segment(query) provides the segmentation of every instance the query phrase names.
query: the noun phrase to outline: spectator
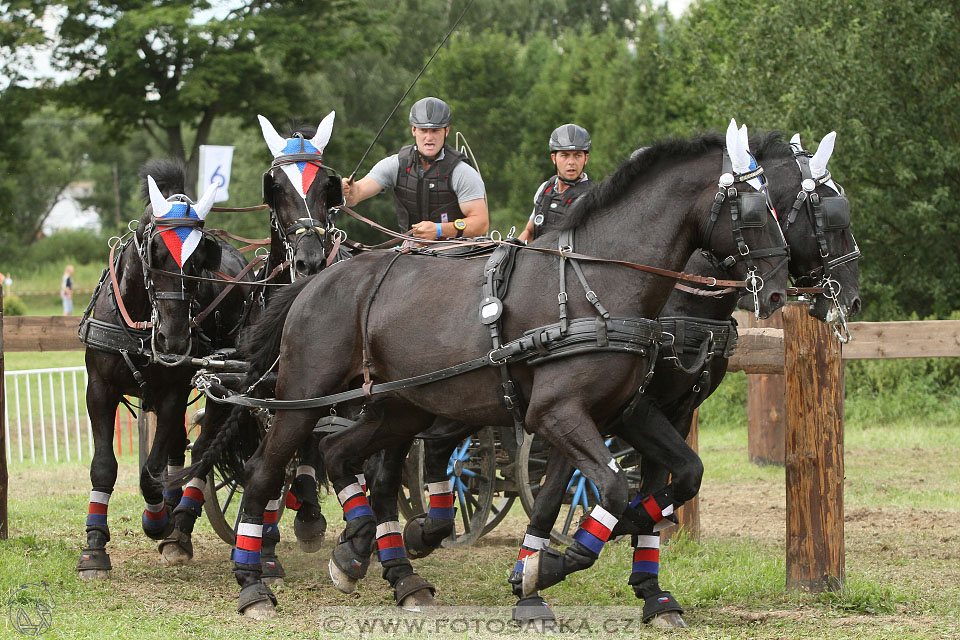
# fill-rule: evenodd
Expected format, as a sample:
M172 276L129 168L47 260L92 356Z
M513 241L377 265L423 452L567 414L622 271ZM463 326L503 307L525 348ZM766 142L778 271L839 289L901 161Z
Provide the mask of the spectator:
M72 275L74 271L73 265L67 265L62 278L60 294L63 306L63 315L68 316L73 314L73 286Z

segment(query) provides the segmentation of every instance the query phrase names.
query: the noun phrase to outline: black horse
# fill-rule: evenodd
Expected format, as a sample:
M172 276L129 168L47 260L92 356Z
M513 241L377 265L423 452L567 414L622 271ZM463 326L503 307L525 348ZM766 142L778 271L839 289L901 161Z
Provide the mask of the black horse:
M758 156L769 180L765 187L772 206L782 214L779 219L788 232L791 243L790 273L796 280L809 279L819 272L822 278L825 262L843 262L830 269L835 284L842 284L843 306L858 311L856 263L848 259L840 261L835 257L852 255L855 245L847 227L818 228L812 215L805 215L794 225L787 222L797 214L793 209L804 177L794 157L794 151L775 133L754 140ZM427 516L410 520L403 533L408 556L416 558L430 554L453 530L453 515L447 503L452 501L448 479L448 463L452 450L475 430L469 425L441 421L428 431L424 441L425 479L430 490L431 509ZM702 344L693 347L694 356L701 356L694 369L685 374L674 369L676 353L684 354L683 344L662 350L642 406L646 407L648 400L667 403L669 416L678 415L688 423L692 412L713 389L705 380L699 380L706 352L700 353ZM520 555L522 559L549 541L549 532L559 510L573 468L561 458L551 463L562 470L551 474L537 501L539 515L535 517ZM375 466L368 463L372 506L380 519L396 512L392 499L397 493L403 460L402 452L392 451L377 457ZM694 292L709 295L698 304L720 305L720 318L712 312L699 317L714 318L718 345L731 331L728 319L740 294L736 289L726 293L701 289ZM699 485L698 461L685 444L672 439L675 451L671 453L672 459L681 461L684 468L673 467L675 481L686 485L684 493L697 492ZM720 279L731 276L717 262L697 251L685 267L686 271ZM552 619L552 613L538 596L530 596L519 603L518 614L539 619ZM653 420L642 436L631 441L654 442L664 425ZM837 302L831 297L821 293L810 310L824 320L828 311L822 302ZM683 313L678 309L669 310L679 297L693 295L674 292L663 314L698 316L694 313ZM721 361L725 372L726 358L717 358L707 363L717 381L722 378ZM646 493L666 485L666 476L644 473L646 478L659 478L659 484L645 484ZM657 591L650 611L667 612L662 593ZM513 577L519 591L521 565L518 560L517 571ZM694 331L691 327L690 337L707 335L701 326ZM825 167L828 151L825 158L814 160ZM668 330L675 331L676 322L670 321ZM647 452L647 448L637 443L636 449ZM829 251L820 245L829 239ZM830 192L830 187L822 186L821 191ZM685 284L679 290L691 290Z
M660 315L664 330L673 332L674 346L661 351L656 372L635 414L643 418L616 422L610 434L617 435L643 454L640 497L655 494L671 477L674 483L699 483L702 465L684 441L690 430L693 412L717 387L726 373L729 342L735 334L735 324L730 317L738 299L737 291L713 292L681 286L672 293ZM770 181L767 189L791 250L790 275L796 282L824 289L811 300L810 314L823 321L855 315L860 310L857 246L850 229L849 206L841 191L832 181L825 167L832 151L833 135L828 136L812 158L803 149L794 149L774 133L755 140L753 145ZM565 560L546 548L574 467L561 456L550 456L512 578L514 593L520 597L516 615L520 621L554 617L536 591L556 583L554 565ZM643 620L661 626L683 626L682 609L670 593L659 587L659 531L654 527L633 532L634 562L629 581L638 597L644 601ZM725 272L707 257L697 252L684 267L691 272L722 278ZM703 359L704 343L715 355ZM690 338L684 342L679 329L684 326ZM717 344L708 344L711 330L717 337Z
M270 209L271 246L265 262L259 273L264 284L254 291L254 305L241 330L238 348L234 358L246 358L244 344L251 339L251 331L264 312L278 286L290 284L296 279L314 275L339 258L332 209L343 203L339 174L323 163L322 154L331 136L335 113L331 112L316 129L298 126L283 138L265 117L259 116L263 136L274 159L263 177L263 199ZM247 410L209 402L201 420L202 430L192 450L192 457L198 461L229 419L235 420L241 436L232 441L232 451L224 455L222 464L228 477L242 478L244 461L254 452L261 438L264 425ZM321 513L317 488L317 469L321 464L317 447L308 445L301 448L292 492L296 497L286 503L298 512L294 527L301 548L309 552L319 549L327 525ZM175 512L177 546L184 563L192 557L191 535L202 504L206 476L188 478L196 503L189 509L180 509ZM278 513L282 496L277 496L267 506L263 551L264 580L281 583L285 571L275 554L275 545L279 542ZM272 386L261 382L257 393L273 394ZM259 376L243 381L238 388L248 388ZM273 363L264 363L262 370L267 371Z
M246 264L241 255L229 245L203 233L204 220L213 203L215 189L209 190L196 205L180 194L185 191L183 166L172 161L156 160L142 167L143 193L150 201L135 231L112 242L111 265L105 271L81 322L80 338L87 345L85 361L89 379L86 396L95 449L90 470L92 489L87 520L87 542L77 566L81 579L106 578L111 567L106 545L110 538L107 517L108 502L116 481L117 463L112 446L115 411L125 395L140 397L140 410L157 412L157 426L154 442L141 473L140 486L146 505L142 520L143 531L154 540L164 540L174 529L170 511L180 504L183 492L164 490L161 479L165 471L175 473L183 467L187 442L184 421L191 378L197 369L188 364L192 356L205 355L219 348L232 346L248 305L244 291L236 287L212 307L223 286L213 283L215 269L235 277Z
M309 398L361 385L372 394L379 383L427 373L469 361L473 370L428 385L407 387L367 401L358 425L324 439L324 464L344 508L347 525L330 566L332 574L355 580L364 574L369 550L375 535L383 566L399 595L412 571L404 555L396 521L378 523L356 478L366 458L382 448L403 448L438 415L475 425L513 425L512 412L503 404L500 374L490 365L514 360L513 379L527 401L526 426L559 447L596 483L610 522L622 516L643 521L645 515L629 507L625 477L612 461L597 429L634 398L646 377L658 330L654 318L670 292L674 280L604 262L577 261L573 269L588 293L585 298L560 296L562 321L557 324L557 296L546 293L574 255L588 254L678 270L696 247L704 247L735 264L732 272L741 278L750 274L758 313L769 314L785 300L785 246L779 228L766 221L766 210L746 221L730 213L735 177L718 194L717 181L725 154L721 136L706 136L695 140L663 142L620 169L570 221L562 233L562 260L527 249L516 258L512 286L503 300L501 322L506 345L490 354L489 332L477 322L476 283L483 280L478 263L451 272L446 262L401 252L369 253L355 258L279 295L273 320L285 320L281 345L277 398ZM284 466L311 433L323 409L280 406L268 438L245 467L248 513L257 514L281 485ZM257 618L272 615L275 596L260 580L259 552L263 518L245 516L234 559L242 611ZM551 354L557 337L590 330L588 325L599 327L610 350L563 353L561 358L535 357L533 352ZM197 466L200 471L216 457L216 442ZM533 246L547 250L559 237L549 234ZM730 157L745 158L745 148L734 148ZM759 290L758 269L766 284ZM217 441L231 437L226 429Z

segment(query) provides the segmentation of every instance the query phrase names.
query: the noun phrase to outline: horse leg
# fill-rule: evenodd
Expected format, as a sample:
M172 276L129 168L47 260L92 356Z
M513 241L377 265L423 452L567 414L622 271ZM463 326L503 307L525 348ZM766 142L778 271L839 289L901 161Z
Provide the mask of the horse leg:
M300 448L299 455L300 463L297 467L293 484L286 497L286 507L295 511L294 533L301 551L313 553L319 550L323 541L327 524L320 507L318 491L317 468L322 469L319 448L321 437L314 433L307 444Z
M448 464L453 451L465 438L477 431L475 427L439 417L426 433L434 437L424 439L424 473L429 495L429 509L425 515L415 517L406 524L403 534L406 549L411 558L424 558L442 545L443 540L454 533L456 509L448 469Z
M202 514L206 477L192 477L181 491L181 497L172 510L175 525L173 532L160 543L160 551L166 564L173 566L189 563L193 557L192 534L196 521ZM191 451L192 461L199 461L220 428L231 414L231 406L210 402L203 414L200 432ZM164 496L176 497L169 488L164 490ZM168 477L177 473L168 466Z
M94 452L90 468L91 489L86 526L87 543L81 554L76 568L82 580L107 579L112 566L106 550L106 544L110 539L107 517L108 503L116 482L118 465L113 449L114 419L121 394L112 386L92 375L87 387L86 398L94 442Z
M378 558L382 568L382 576L393 588L397 605L407 611L420 612L424 606L433 606L435 588L416 574L407 556L399 521L397 497L402 479L402 470L411 442L403 446L382 450L369 459L366 466L370 490L370 502L377 519L376 542Z
M522 628L542 632L552 628L555 622L555 615L544 599L536 591L524 597L522 586L524 562L525 558L549 546L551 529L558 518L566 488L574 471L574 467L564 457L553 450L548 459L543 482L538 492L528 526L518 554L517 560L508 580L518 601L512 615L515 622Z
M414 435L429 424L430 416L409 406L389 401L368 405L360 422L350 429L327 437L323 454L325 467L344 512L345 527L332 554L329 566L331 578L337 588L346 594L356 589L356 584L366 573L374 544L384 550L384 577L390 581L400 604L418 591L435 589L413 573L402 544L396 507L396 500L402 457L393 456L391 466L383 471L388 482L382 482L378 495L378 505L391 500L389 515L379 522L367 499L365 488L357 480L366 459L380 449L407 449ZM387 413L391 416L388 429L384 424ZM390 485L388 498L384 484Z
M167 463L168 452L175 452L183 461L182 452L185 448L186 440L185 428L182 421L185 413L187 390L176 389L163 397L157 402L157 427L153 445L140 475L140 488L146 505L142 518L142 527L145 534L152 539L162 541L173 533L174 523L164 497L163 471Z
M320 415L320 410L299 410L295 411L278 411L272 427L256 452L245 464L245 511L237 531L237 542L232 554L235 578L241 588L238 603L238 611L249 617L257 619L267 619L275 617L276 596L262 580L261 550L265 531L268 535L271 529L267 510L282 488L287 464L301 444L307 440Z
M572 573L592 566L627 506L628 492L626 475L619 467L607 448L588 411L577 399L535 394L528 409L527 418L528 424L538 425L537 434L543 436L557 449L564 452L572 463L597 486L600 500L574 534L574 542L562 553L546 546L525 558L521 585L523 597L528 597L540 590L558 583Z
M702 475L702 463L682 437L689 432L692 415L688 413L670 423L658 408L648 403L641 403L633 414L625 419L620 435L644 455L642 484L638 495L631 504L635 507L642 503L649 518L632 535L634 550L632 572L629 581L637 597L644 601L643 621L654 626L674 628L687 626L682 617L683 609L670 593L661 588L658 581L661 520L655 518L657 510L667 515L697 493ZM670 495L674 496L672 504L664 504ZM668 475L672 475L672 482L667 485ZM665 488L651 491L651 487Z

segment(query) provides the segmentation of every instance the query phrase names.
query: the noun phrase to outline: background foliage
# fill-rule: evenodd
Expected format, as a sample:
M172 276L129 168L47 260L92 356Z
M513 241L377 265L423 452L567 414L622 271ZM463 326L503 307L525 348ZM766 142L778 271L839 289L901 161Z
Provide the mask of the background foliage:
M855 229L865 257L861 265L864 318L947 317L954 310L960 262L956 248L960 233L960 70L960 4L924 0L891 3L874 0L773 0L760 7L744 0L699 0L678 18L652 0L571 3L564 0L476 0L453 35L377 141L358 173L411 140L405 114L415 99L433 93L452 103L455 129L466 134L486 183L493 227L504 231L524 223L535 187L552 172L545 143L553 127L572 120L590 129L595 145L587 170L595 179L605 177L637 147L662 138L721 129L732 115L756 130L800 132L809 147L832 129L839 134L831 170L852 199ZM228 144L236 146L230 207L259 203L260 175L271 159L257 127L256 113L264 113L281 129L291 123L316 124L332 108L339 114L326 161L349 176L394 104L468 0L404 0L388 5L379 0L282 0L217 3L196 0L105 2L15 0L1 4L0 123L7 134L0 141L0 270L23 270L24 252L66 181L84 177L96 185L90 204L100 211L108 236L140 213L137 168L148 156L180 156L194 172L198 144ZM37 81L31 62L44 38L39 19L44 14L59 36L50 42L57 76ZM219 214L215 224L249 237L266 235L262 214ZM365 214L394 225L392 198L381 196L361 205ZM346 231L361 241L378 241L376 234L345 221Z

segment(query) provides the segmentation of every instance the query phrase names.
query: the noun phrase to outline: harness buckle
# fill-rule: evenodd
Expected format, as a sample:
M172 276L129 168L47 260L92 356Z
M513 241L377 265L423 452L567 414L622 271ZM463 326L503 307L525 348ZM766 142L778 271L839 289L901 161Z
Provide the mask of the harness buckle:
M488 359L492 365L499 366L504 364L508 361L510 356L506 355L501 359L496 359L494 355L499 349L492 349L487 355Z
M566 291L562 291L557 295L558 300L558 304L562 305L567 303L568 299L568 296Z

